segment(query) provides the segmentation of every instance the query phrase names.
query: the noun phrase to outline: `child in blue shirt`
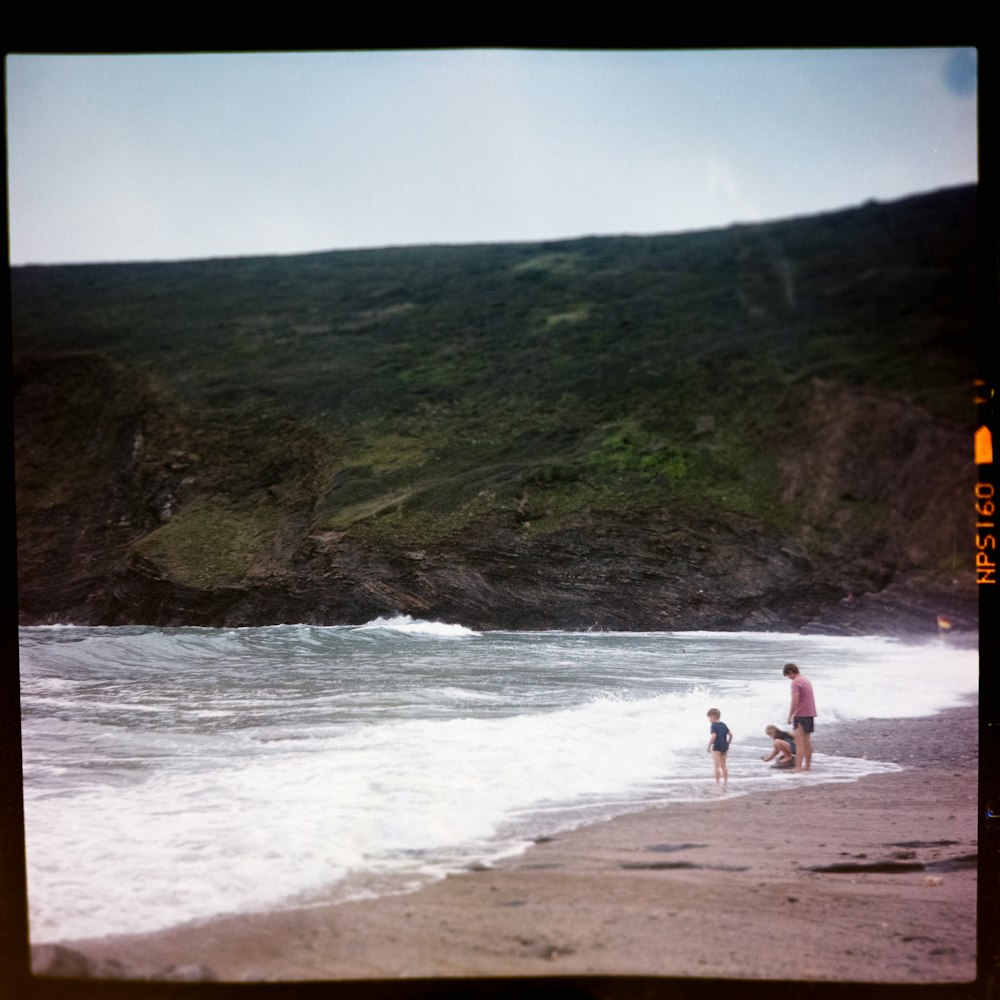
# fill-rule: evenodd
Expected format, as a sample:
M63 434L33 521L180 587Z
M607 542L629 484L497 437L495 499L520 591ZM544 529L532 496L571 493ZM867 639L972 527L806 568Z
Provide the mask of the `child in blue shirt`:
M710 737L707 749L712 754L713 760L714 776L716 784L722 783L723 788L727 787L728 780L727 757L729 747L733 738L733 734L726 724L721 721L721 712L716 708L712 708L707 711L707 716L710 720Z

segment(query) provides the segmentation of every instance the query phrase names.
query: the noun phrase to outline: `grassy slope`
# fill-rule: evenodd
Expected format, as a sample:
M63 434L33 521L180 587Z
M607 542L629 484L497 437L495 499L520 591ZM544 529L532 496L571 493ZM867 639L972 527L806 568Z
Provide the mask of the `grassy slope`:
M362 541L389 538L416 546L462 530L483 514L502 512L543 533L585 509L718 508L790 528L801 513L782 504L774 444L789 434L795 388L816 375L897 393L944 417L967 422L975 353L975 191L960 190L820 217L676 236L584 239L544 244L422 247L177 263L24 268L13 271L14 353L92 348L148 373L158 388L185 406L189 423L204 430L199 485L163 528L144 539L145 553L204 583L236 580L265 557L290 510L298 511L312 534L346 531Z

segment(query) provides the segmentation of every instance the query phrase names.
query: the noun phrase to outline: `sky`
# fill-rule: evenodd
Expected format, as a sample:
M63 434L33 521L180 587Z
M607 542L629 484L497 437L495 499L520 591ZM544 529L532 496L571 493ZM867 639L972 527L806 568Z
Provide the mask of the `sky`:
M593 51L510 49L116 55L9 55L5 58L10 259L12 264L197 259L435 243L529 242L595 235L673 233L806 215L977 181L977 51L969 48Z

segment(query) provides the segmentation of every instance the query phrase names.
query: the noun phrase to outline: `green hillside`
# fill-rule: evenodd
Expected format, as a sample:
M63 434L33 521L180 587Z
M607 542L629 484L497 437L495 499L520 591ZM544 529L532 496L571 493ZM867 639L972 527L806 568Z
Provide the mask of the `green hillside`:
M108 566L141 557L188 586L232 586L303 559L307 539L345 538L367 548L432 546L460 539L486 522L508 524L523 538L553 535L592 512L736 515L822 550L825 514L790 496L783 460L796 446L797 422L817 380L900 402L944 425L965 429L973 419L970 388L976 364L976 192L962 188L820 216L681 235L589 238L538 244L415 247L171 263L23 267L11 273L19 457L19 545L29 567L45 565L42 511L98 503L81 484L94 481L95 443L111 424L131 427L144 409L142 469L130 467L128 491L145 490L145 516L129 515ZM84 351L113 367L117 413L99 384L79 374ZM871 498L865 517L877 524L889 507Z

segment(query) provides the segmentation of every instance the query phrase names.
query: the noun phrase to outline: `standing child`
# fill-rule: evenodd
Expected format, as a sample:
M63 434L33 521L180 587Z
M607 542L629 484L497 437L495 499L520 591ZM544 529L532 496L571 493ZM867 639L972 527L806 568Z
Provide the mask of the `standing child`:
M727 787L728 780L727 757L729 747L733 737L733 733L726 724L721 721L721 712L716 708L712 708L707 711L707 716L710 720L710 737L707 749L712 755L713 760L714 776L716 784L722 783L723 788Z

